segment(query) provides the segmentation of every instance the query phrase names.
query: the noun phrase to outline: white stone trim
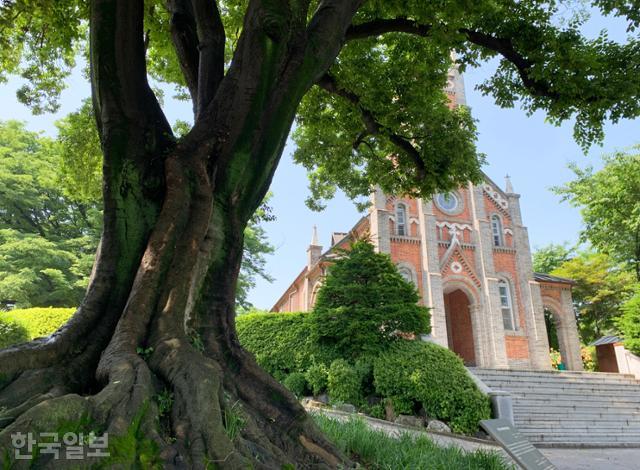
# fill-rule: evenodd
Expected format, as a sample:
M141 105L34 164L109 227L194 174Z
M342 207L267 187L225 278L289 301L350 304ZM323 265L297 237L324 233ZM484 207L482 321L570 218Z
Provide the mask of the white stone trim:
M508 200L501 196L498 191L496 191L490 184L486 183L482 185L483 192L484 191L497 205L505 210L508 210L509 206Z

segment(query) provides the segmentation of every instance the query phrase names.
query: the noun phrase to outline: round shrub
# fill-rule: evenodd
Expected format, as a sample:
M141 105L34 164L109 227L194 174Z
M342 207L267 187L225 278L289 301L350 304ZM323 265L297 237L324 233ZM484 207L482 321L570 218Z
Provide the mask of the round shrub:
M337 359L331 363L328 373L327 384L327 388L329 396L332 402L341 403L348 403L356 405L361 404L363 400L362 384L361 377L356 369L344 359Z
M328 368L323 364L312 364L305 373L305 377L313 395L317 396L324 392L327 388L328 374Z
M71 318L76 309L74 308L39 308L17 309L0 313L0 318L17 323L26 329L28 336L28 340L40 337L44 337L53 333Z
M283 385L299 398L305 396L307 393L308 388L307 386L307 382L303 373L299 372L293 372L286 377L283 382Z
M454 432L471 434L477 431L479 421L491 417L489 398L480 391L468 375L461 359L451 351L435 344L418 341L400 341L388 351L382 354L375 360L373 373L376 392L382 396L392 400L397 413L416 412L416 408L423 407L429 417L447 421Z
M0 349L6 348L15 344L22 343L29 340L28 333L24 327L12 321L8 321L1 317L0 318Z

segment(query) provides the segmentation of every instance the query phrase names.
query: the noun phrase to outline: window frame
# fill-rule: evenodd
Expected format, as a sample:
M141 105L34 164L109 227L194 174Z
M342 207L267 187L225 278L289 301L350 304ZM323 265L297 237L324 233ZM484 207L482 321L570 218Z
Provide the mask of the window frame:
M513 292L509 281L501 278L498 282L498 290L500 302L500 308L505 331L518 331L518 326L513 299ZM507 309L510 325L507 325L505 321L505 314ZM502 288L504 288L506 296L503 296ZM502 300L506 298L506 305Z
M497 213L493 213L490 218L491 222L491 225L493 244L494 247L501 247L505 246L504 232L504 228L503 224L502 219Z
M395 229L396 235L401 236L409 236L408 215L408 210L406 204L402 203L397 203L395 211ZM402 214L402 217L399 216ZM402 222L400 221L402 218Z

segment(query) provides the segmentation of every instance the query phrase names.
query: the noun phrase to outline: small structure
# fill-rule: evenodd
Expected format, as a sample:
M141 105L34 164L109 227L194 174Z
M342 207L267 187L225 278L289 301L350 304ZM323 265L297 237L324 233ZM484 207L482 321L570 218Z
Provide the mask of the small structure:
M595 346L597 359L598 369L601 372L628 374L634 375L638 379L640 379L640 358L626 349L624 346L624 340L617 336L609 335L611 336L605 336L591 343L590 346Z

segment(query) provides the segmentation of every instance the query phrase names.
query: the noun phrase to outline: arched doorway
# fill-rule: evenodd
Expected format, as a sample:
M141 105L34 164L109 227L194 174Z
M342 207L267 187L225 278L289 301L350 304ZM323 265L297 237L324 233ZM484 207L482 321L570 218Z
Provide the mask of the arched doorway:
M548 342L549 345L552 364L555 368L564 369L566 368L566 353L563 352L564 344L561 344L558 334L558 325L559 319L552 309L544 305L544 316ZM558 358L556 356L558 353L560 357L557 364Z
M447 329L447 333L449 348L460 356L467 366L476 366L475 347L471 311L472 304L467 294L462 289L456 289L444 294L444 301Z

